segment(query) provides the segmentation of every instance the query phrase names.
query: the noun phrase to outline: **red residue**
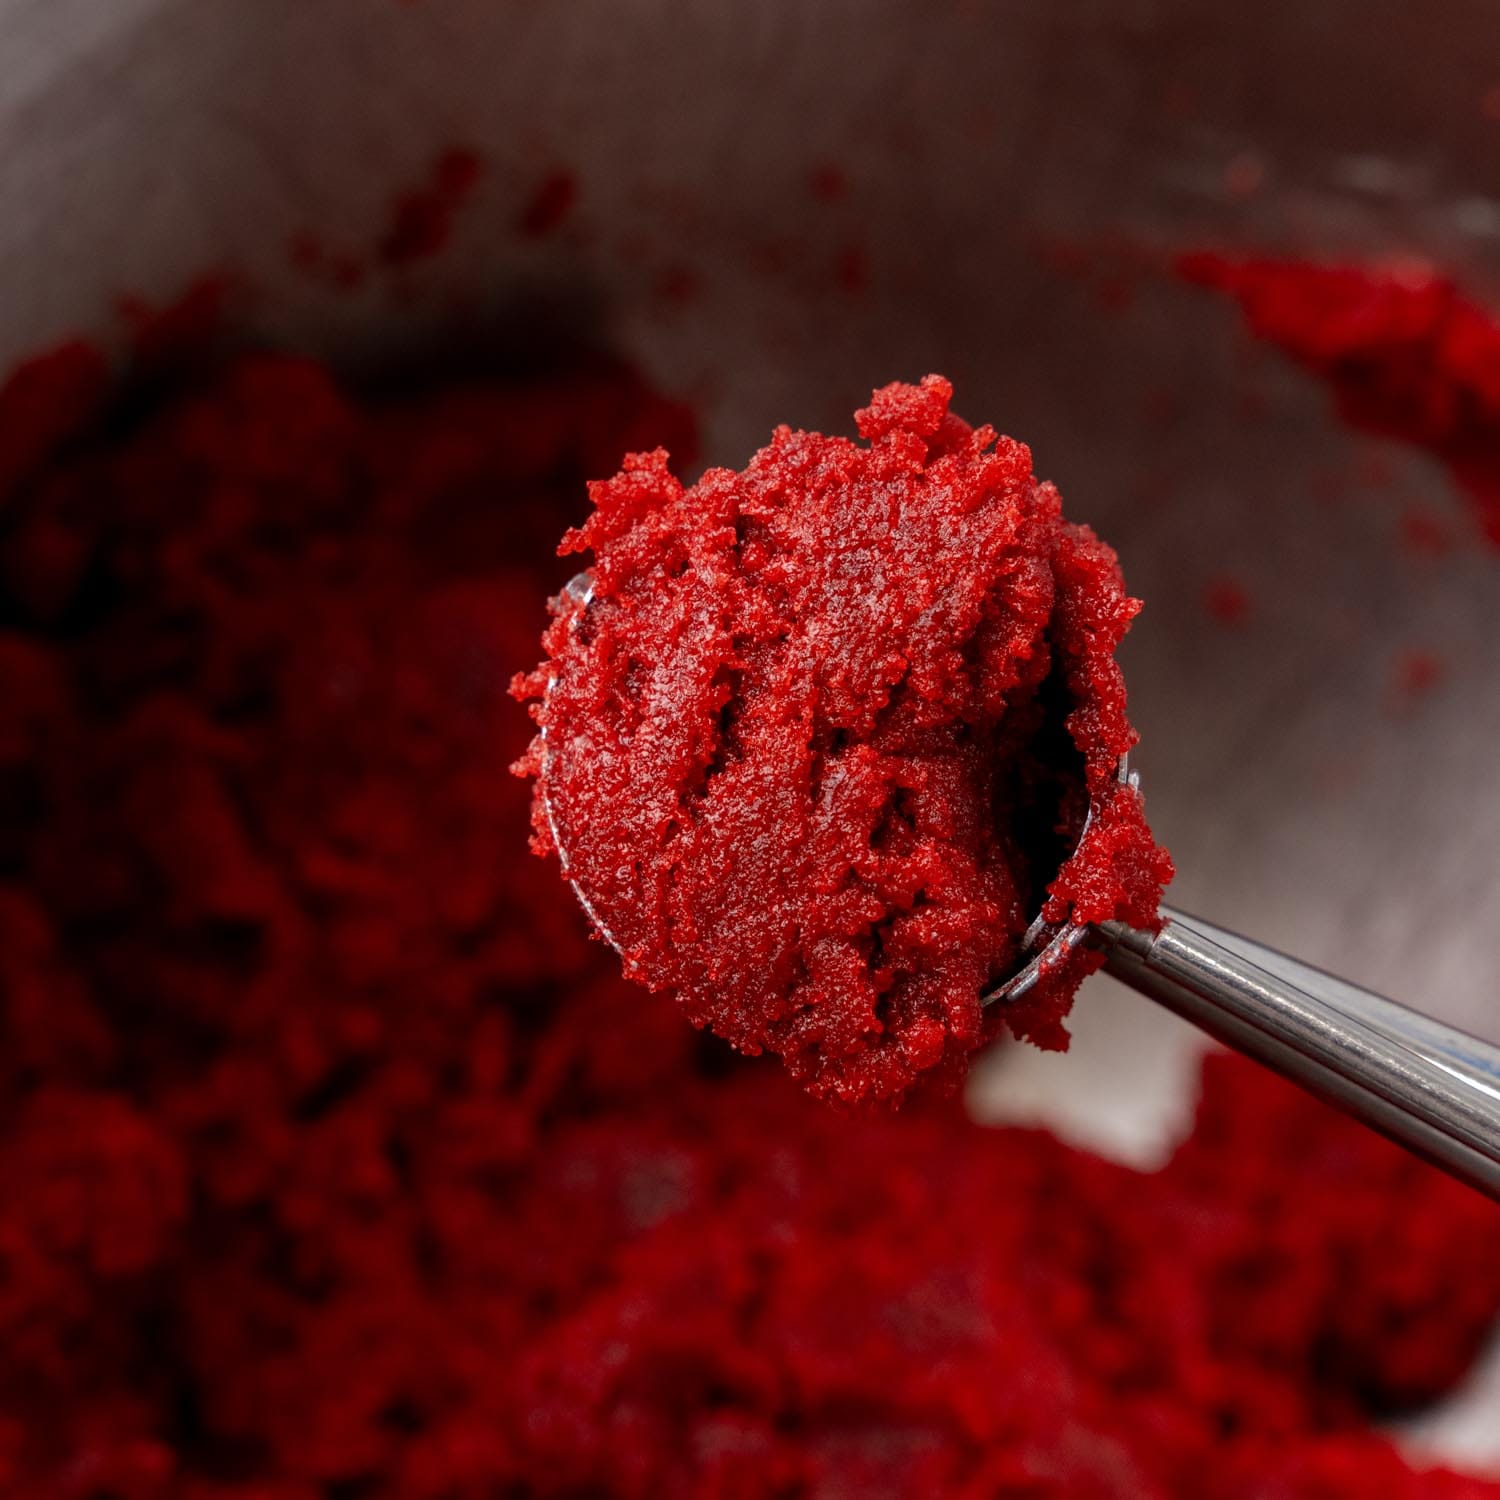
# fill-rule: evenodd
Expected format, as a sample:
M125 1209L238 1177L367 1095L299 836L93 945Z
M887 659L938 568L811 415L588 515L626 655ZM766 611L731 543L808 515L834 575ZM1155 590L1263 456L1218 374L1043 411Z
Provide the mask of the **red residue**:
M536 238L548 235L563 225L574 212L579 196L579 187L576 177L571 172L559 170L549 174L537 185L517 220L517 231L525 236Z
M1241 200L1252 197L1263 188L1267 175L1267 168L1264 160L1257 152L1247 151L1234 156L1225 167L1223 180L1225 192L1230 198Z
M467 147L450 147L438 156L423 183L400 192L392 202L388 226L377 246L377 257L385 266L402 267L433 257L450 243L458 214L470 198L482 174L483 161L477 152Z
M653 295L656 302L675 308L685 307L698 300L702 293L702 281L697 272L688 267L679 265L666 268L657 277L653 287Z
M1224 626L1235 627L1243 625L1251 614L1251 598L1249 592L1239 580L1226 575L1210 580L1204 587L1202 598L1204 608L1211 618Z
M1398 701L1409 702L1429 696L1446 678L1448 669L1445 661L1438 653L1422 648L1412 648L1399 652L1393 664L1391 677L1392 687Z
M851 246L839 251L834 264L834 275L836 283L842 291L852 296L861 296L869 290L871 270L867 252L860 247Z
M304 231L294 235L288 243L288 257L293 266L312 280L322 282L344 291L352 291L364 284L369 268L354 254L329 248L316 236Z
M1153 256L1139 245L1119 234L1106 234L1084 242L1054 234L1028 235L1028 248L1048 271L1081 283L1098 309L1107 313L1122 313L1134 304L1144 277L1158 273Z
M1118 267L1102 271L1093 283L1092 292L1096 306L1103 312L1117 314L1127 311L1134 303L1138 294L1140 281L1139 274L1128 268Z
M319 273L325 265L327 253L321 241L308 231L298 231L290 237L287 247L288 259L294 267L312 273Z
M536 613L561 576L549 540L584 514L583 478L614 471L620 451L692 446L687 416L605 363L528 381L471 380L385 399L362 398L313 361L262 354L141 390L102 414L102 358L75 344L0 388L0 599L0 1494L58 1500L441 1500L485 1496L1167 1496L1493 1498L1497 1486L1409 1468L1374 1424L1455 1388L1500 1309L1500 1214L1476 1195L1235 1058L1210 1059L1196 1131L1161 1171L1143 1174L1082 1155L1035 1131L976 1128L954 1104L913 1106L896 1118L846 1119L800 1094L777 1066L740 1060L619 979L560 881L541 879L525 850L526 790L502 770L530 733L504 689L510 668L533 658Z
M1473 506L1482 530L1493 544L1500 547L1500 317L1463 295L1452 281L1423 264L1342 265L1256 258L1241 259L1200 251L1180 258L1179 267L1188 279L1230 294L1240 303L1252 334L1277 346L1329 383L1344 419L1360 429L1421 446L1442 461Z
M348 253L336 252L330 256L327 262L327 270L330 281L336 288L346 291L354 291L364 284L368 275L368 267L357 257Z
M1411 506L1404 511L1400 519L1401 539L1406 550L1415 555L1433 557L1445 555L1453 550L1454 540L1452 528L1446 518L1435 511L1425 507Z
M849 182L846 173L836 165L825 163L814 167L809 174L808 183L810 191L814 198L825 203L833 203L845 198L849 191Z

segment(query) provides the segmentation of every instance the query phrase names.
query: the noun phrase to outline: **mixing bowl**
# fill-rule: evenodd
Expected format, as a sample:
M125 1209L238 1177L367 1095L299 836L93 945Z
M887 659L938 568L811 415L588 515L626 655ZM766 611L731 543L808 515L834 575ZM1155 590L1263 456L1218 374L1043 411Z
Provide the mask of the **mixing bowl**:
M1440 19L1416 0L1244 7L1171 0L886 0L669 4L664 0L320 0L2 0L6 66L0 82L0 359L81 329L112 330L120 294L165 301L206 269L234 274L243 336L310 349L358 370L483 342L490 331L588 329L697 406L709 461L737 461L779 421L843 429L873 385L938 369L955 379L958 409L1031 442L1039 470L1120 550L1131 588L1148 602L1124 652L1153 824L1180 864L1175 901L1490 1037L1499 1037L1492 936L1500 920L1500 807L1493 776L1500 725L1500 565L1439 468L1420 454L1342 428L1317 382L1247 343L1233 309L1172 275L1172 254L1203 245L1437 260L1482 295L1500 285L1500 61L1485 0L1452 0ZM1102 977L1080 997L1073 1055L1006 1050L978 1070L972 1104L984 1117L1041 1119L1097 1150L1149 1163L1184 1129L1197 1039ZM443 254L351 289L305 274L293 241L354 250L378 239L394 192L455 144L478 152L484 172ZM1416 560L1397 544L1400 516L1413 503L1444 517L1465 540L1447 555ZM1495 1408L1479 1398L1445 1430L1448 1452L1496 1450ZM1442 680L1417 698L1392 686L1405 652L1440 659ZM1237 626L1205 609L1205 593L1229 579L1248 603ZM537 193L552 193L556 224L536 224Z

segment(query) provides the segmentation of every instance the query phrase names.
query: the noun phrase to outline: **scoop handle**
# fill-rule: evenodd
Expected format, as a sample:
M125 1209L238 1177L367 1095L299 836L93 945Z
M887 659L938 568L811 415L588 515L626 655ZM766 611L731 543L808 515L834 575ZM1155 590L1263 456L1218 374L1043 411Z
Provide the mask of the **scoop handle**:
M1153 934L1118 923L1101 923L1092 933L1106 952L1105 970L1222 1041L1348 1113L1500 1202L1500 1048L1272 949L1199 919L1163 906L1162 930Z

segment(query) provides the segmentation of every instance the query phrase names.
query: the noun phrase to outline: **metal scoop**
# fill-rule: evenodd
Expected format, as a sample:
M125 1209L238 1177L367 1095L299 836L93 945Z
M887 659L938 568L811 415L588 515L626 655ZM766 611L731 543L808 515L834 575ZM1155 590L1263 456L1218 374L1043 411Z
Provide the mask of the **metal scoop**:
M1163 904L1160 932L1141 931L1119 922L1049 928L1038 919L1023 938L1024 966L984 997L983 1004L1003 1003L1024 994L1044 972L1084 942L1104 950L1104 970L1227 1044L1342 1109L1495 1199L1500 1200L1500 1048L1257 942ZM1139 778L1121 758L1120 780L1139 787Z
M1161 931L1152 933L1117 922L1049 926L1039 917L1022 938L1023 967L984 996L984 1005L1014 1001L1083 942L1105 951L1104 970L1224 1042L1350 1114L1496 1200L1500 1200L1500 1048L1244 937L1163 905ZM551 749L544 751L540 799L566 875L570 864L547 790ZM602 937L619 948L585 891L568 877L585 912ZM582 608L589 603L593 582L586 572L572 579L564 591ZM1139 777L1121 757L1119 781L1138 788Z

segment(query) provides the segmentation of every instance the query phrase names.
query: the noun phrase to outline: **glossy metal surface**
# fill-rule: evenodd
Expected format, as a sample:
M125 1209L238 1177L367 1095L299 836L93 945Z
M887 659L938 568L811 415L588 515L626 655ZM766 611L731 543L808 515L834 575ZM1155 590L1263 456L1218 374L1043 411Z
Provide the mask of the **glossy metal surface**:
M1040 913L1027 929L1021 940L1021 954L1027 960L1019 970L982 997L981 1005L1012 1001L1027 993L1048 970L1062 963L1089 935L1088 925L1074 921L1060 925L1048 924ZM1139 789L1139 775L1131 771L1128 752L1120 757L1117 778L1120 783ZM1080 841L1087 832L1093 817L1092 805L1086 816L1079 834Z
M1500 1199L1500 1049L1264 946L1167 908L1165 924L1157 935L1112 922L1097 929L1109 972L1225 1043L1249 1055L1357 1117L1496 1199Z

